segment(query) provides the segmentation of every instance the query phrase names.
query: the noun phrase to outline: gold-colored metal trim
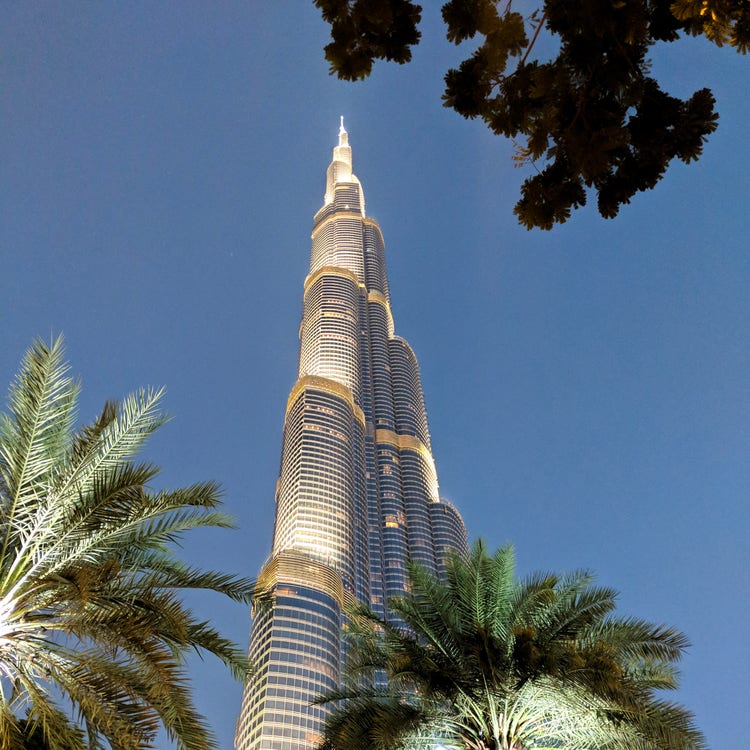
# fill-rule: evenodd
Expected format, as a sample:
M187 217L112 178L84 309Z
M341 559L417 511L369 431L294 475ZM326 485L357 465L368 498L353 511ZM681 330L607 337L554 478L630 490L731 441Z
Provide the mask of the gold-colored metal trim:
M310 286L316 282L321 277L327 275L332 275L346 278L354 282L358 288L360 283L358 278L354 272L346 268L335 266L323 266L307 276L304 283L304 293L306 294Z
M314 239L316 233L325 227L330 223L342 218L351 219L356 219L363 222L366 220L360 212L356 211L337 210L326 217L317 224L314 225L313 230L311 234L311 238ZM348 183L352 185L356 183Z
M261 600L264 593L269 592L280 582L305 586L328 593L337 603L341 609L349 598L344 591L341 577L337 571L329 566L316 560L304 553L292 550L287 550L279 553L272 559L259 575L257 584Z
M377 290L370 290L368 293L368 302L374 302L382 305L386 312L388 319L388 334L391 339L394 335L394 323L392 314L388 300L384 294Z
M354 416L364 429L366 428L366 422L364 413L360 407L356 404L351 390L343 384L334 380L320 376L311 375L307 375L298 379L291 391L287 403L285 413L285 418L294 403L302 392L308 388L312 388L330 393L344 400L348 405Z
M385 245L382 230L376 220L368 217L363 217L362 219L363 223L370 227L376 229L380 236L381 240Z
M376 443L386 443L402 449L408 449L419 453L427 462L433 471L435 471L435 463L430 449L416 437L409 435L399 434L389 430L381 429L375 429L375 439Z

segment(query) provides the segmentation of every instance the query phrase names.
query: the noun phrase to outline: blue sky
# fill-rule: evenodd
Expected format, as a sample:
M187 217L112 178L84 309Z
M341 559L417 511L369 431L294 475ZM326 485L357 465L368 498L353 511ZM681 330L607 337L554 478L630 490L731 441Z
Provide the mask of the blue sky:
M717 97L721 123L697 164L675 164L654 191L637 196L614 221L604 221L591 205L549 233L520 229L511 214L524 174L511 166L512 145L441 106L442 74L462 56L443 37L436 5L425 14L424 40L408 67L379 64L370 80L352 86L329 77L322 52L328 32L311 3L186 2L4 3L0 9L0 261L0 382L4 389L33 336L65 332L70 361L84 383L80 418L91 420L105 399L120 397L142 385L167 385L166 409L175 417L148 446L146 457L162 465L164 486L219 479L240 531L197 534L186 541L184 556L193 562L255 576L270 547L284 405L295 378L302 285L308 267L311 218L323 200L325 169L344 113L369 212L385 233L396 332L408 339L419 356L441 491L461 508L472 536L482 535L493 546L514 542L521 571L592 569L602 583L621 590L620 611L677 626L692 639L678 699L693 710L713 749L731 748L747 733L748 501L750 494L750 311L747 195L750 187L746 58L695 39L654 51L654 70L669 92L684 96L708 85ZM210 717L223 749L230 750L241 690L216 663L191 663L199 706ZM239 642L247 643L248 612L210 597L195 597L195 604Z

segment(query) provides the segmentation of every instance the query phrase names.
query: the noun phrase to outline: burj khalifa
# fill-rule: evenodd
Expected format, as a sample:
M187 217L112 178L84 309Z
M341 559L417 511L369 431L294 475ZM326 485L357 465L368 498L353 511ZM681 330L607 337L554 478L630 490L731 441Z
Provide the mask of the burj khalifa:
M304 283L298 373L286 405L272 549L258 579L266 595L254 608L249 654L256 670L245 688L235 739L236 750L311 750L319 742L327 708L310 704L315 697L337 688L344 655L342 636L347 604L359 601L389 619L388 599L406 592L408 560L414 561L441 575L447 551L467 552L467 533L460 515L451 503L440 497L417 359L407 341L395 334L386 272L384 240L378 224L366 216L363 188L352 170L352 153L342 119L338 142L327 170L324 204L314 216L310 268Z

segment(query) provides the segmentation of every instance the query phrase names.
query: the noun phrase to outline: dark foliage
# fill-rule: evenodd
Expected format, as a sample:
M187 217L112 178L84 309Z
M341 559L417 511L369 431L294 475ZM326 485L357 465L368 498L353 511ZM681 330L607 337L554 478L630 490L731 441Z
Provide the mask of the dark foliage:
M411 46L418 44L421 35L417 28L421 18L421 7L407 0L316 0L316 5L321 9L324 19L331 24L332 42L325 47L325 54L339 77L349 80L363 79L370 74L374 59L382 59L403 63L411 61Z
M685 101L665 93L650 73L648 54L654 43L678 41L681 33L704 35L719 46L728 45L745 54L750 44L750 0L542 0L539 8L526 18L514 10L510 0L448 0L441 9L449 40L456 44L478 37L479 45L457 68L446 72L444 104L467 118L481 118L494 133L515 140L517 165L532 164L537 172L523 183L515 212L523 226L548 229L567 220L572 210L585 204L589 193L595 191L600 215L612 219L634 194L654 187L675 157L686 163L698 158L708 135L716 129L718 117L711 92L703 87ZM408 0L313 0L331 26L333 42L324 49L333 73L346 80L362 79L370 74L375 58L407 63L420 36L421 7ZM549 60L536 59L532 53L541 33L551 36L557 45L555 56Z

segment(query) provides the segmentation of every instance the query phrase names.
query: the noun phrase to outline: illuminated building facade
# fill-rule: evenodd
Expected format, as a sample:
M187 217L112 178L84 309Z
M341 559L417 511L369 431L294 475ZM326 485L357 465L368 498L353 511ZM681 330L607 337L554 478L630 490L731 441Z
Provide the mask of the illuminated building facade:
M256 605L249 654L257 670L245 689L235 740L236 750L310 750L319 741L326 708L309 705L314 697L336 688L343 656L341 637L344 605L357 599L381 615L388 618L387 600L405 591L407 560L412 559L440 574L447 549L467 550L466 529L456 509L439 495L417 359L406 341L394 335L381 229L365 215L364 193L353 171L351 150L343 123L327 174L324 204L314 217L310 271L304 283L298 378L287 401L271 556L260 574L260 582L270 593L273 606Z

